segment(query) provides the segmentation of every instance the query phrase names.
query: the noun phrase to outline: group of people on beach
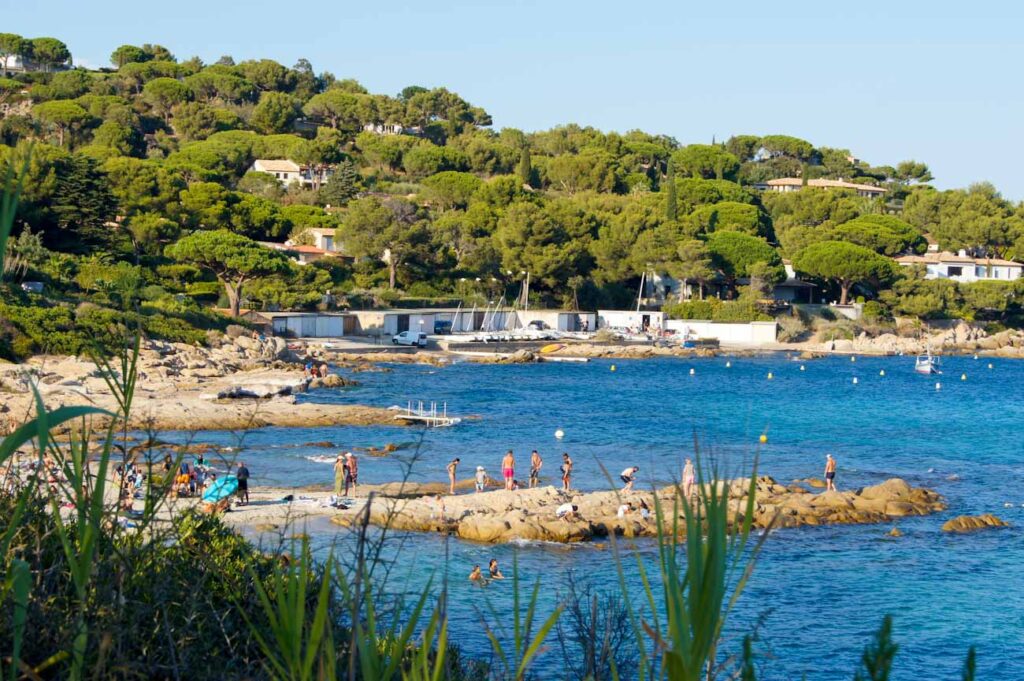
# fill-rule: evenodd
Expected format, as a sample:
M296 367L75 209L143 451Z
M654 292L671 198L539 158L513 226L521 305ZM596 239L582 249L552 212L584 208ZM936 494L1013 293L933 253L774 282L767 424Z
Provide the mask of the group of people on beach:
M510 449L503 456L501 462L503 489L507 491L514 491L521 488L521 482L515 477L516 463L514 452ZM537 450L531 451L528 484L529 488L539 487L540 482L540 473L544 463L543 458ZM562 455L562 462L559 468L561 479L561 487L563 491L569 491L574 463L569 454L565 451ZM455 457L446 466L449 484L449 494L456 495L457 471L461 461L461 457ZM485 467L477 465L474 480L475 493L485 492L488 482L488 478Z
M335 479L334 480L334 496L347 496L351 493L355 494L358 477L358 461L356 456L350 451L338 455L334 464Z
M311 360L308 360L304 366L303 375L308 378L326 378L329 374L329 369L327 363L315 363Z

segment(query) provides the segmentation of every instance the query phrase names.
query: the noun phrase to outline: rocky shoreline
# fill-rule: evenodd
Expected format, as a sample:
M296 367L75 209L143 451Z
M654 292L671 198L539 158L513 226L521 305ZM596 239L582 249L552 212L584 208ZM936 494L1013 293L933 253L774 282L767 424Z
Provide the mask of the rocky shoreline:
M551 486L517 491L496 490L477 494L443 495L443 485L390 485L360 487L360 495L346 510L327 506L328 492L306 492L291 502L270 500L287 498L288 490L257 490L253 496L264 501L226 514L228 522L267 531L278 530L310 516L327 516L333 523L347 527L362 522L368 509L369 523L394 530L438 533L478 542L542 541L561 543L585 542L609 536L650 537L658 535L653 515L656 496L664 511L671 516L677 497L677 488L669 487L653 491L638 490L625 494L616 491L564 492ZM947 509L938 492L913 486L898 478L854 491L813 493L799 484L783 485L768 477L757 478L752 523L755 528L792 528L806 526L888 523L906 516L924 516ZM727 486L733 523L742 522L750 479L718 483ZM578 518L564 521L554 514L559 505L569 502L578 506ZM645 519L638 510L642 500L653 514ZM617 512L624 503L635 507L623 518Z
M212 348L145 340L141 346L130 428L156 431L177 430L234 430L268 426L301 427L340 425L396 425L393 411L370 406L298 403L295 395L310 390L358 385L354 380L333 374L323 378L304 377L300 358L279 338L254 338L242 335L225 335ZM48 409L87 404L112 411L118 406L98 366L85 358L41 356L21 365L0 365L0 432L6 432L35 413L30 384L36 384Z

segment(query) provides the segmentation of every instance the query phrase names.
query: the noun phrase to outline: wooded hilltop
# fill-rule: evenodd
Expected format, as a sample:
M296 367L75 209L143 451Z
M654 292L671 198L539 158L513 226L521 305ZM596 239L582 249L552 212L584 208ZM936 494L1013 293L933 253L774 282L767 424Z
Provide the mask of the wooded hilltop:
M0 305L0 358L15 360L40 352L77 355L91 341L118 338L115 327L138 323L151 337L194 343L233 320L211 308L312 309L323 305L327 291L339 306L489 302L518 289L521 273L529 271L536 304L590 308L634 305L642 273L668 277L685 284L661 302L674 317L744 321L769 318L763 302L786 276L784 260L827 301L865 302L861 322L841 322L840 334L887 328L894 318L963 318L995 327L1020 326L1024 279L962 282L926 278L923 266L900 267L893 256L926 253L929 246L990 262L1024 257L1024 205L1005 200L990 183L946 191L935 190L927 164L911 160L878 167L840 150L785 135L736 135L722 142L682 145L672 137L635 130L618 134L570 124L539 132L492 128L491 114L446 88L411 85L395 95L372 94L356 80L319 73L304 59L289 68L272 60L179 60L161 45L122 45L111 53L111 67L92 71L72 66L72 53L60 39L0 34L0 175L9 190L22 186ZM334 229L332 255L299 265L290 249L314 245L314 230ZM797 335L800 315L789 310L782 331Z

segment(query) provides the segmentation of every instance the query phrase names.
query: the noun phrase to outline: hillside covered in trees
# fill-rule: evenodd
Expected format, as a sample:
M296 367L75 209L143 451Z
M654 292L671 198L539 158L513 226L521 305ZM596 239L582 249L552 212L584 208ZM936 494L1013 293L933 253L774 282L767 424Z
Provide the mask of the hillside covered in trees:
M760 318L756 303L784 276L783 259L835 300L863 296L873 318L956 316L1015 324L1023 291L1021 281L964 283L924 279L920 270L895 266L892 255L925 252L927 237L943 248L991 258L1024 257L1024 206L1007 201L989 184L939 192L923 162L873 166L844 149L821 147L790 135L736 135L723 142L684 145L671 137L634 130L620 134L569 124L545 131L493 130L491 114L444 87L409 86L394 95L369 93L358 81L318 72L304 59L289 67L270 60L179 60L161 45L123 45L111 52L111 67L94 71L71 67L71 52L60 40L0 34L0 175L10 187L23 186L12 253L4 267L4 302L0 303L0 356L11 358L41 351L77 352L88 336L102 338L113 325L137 321L153 336L196 342L227 320L211 306L298 309L315 307L329 290L345 305L393 304L401 299L494 301L529 271L538 304L620 307L635 299L642 273L658 273L699 286L714 283L725 302L678 300L672 314L733 319ZM333 228L346 256L300 265L258 241L309 245L314 228ZM271 174L250 171L256 159L290 160L307 171L310 181L285 184ZM803 191L767 192L768 182L798 177ZM43 282L43 294L22 291L21 281ZM884 188L877 198L862 196L856 185ZM842 181L839 188L811 188L822 179Z

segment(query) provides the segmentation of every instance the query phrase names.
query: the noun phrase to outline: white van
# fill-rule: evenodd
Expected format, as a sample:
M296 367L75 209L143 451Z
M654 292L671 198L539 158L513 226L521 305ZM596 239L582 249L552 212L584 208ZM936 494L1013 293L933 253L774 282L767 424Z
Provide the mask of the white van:
M425 332L411 331L404 331L392 337L392 344L401 345L425 347L427 344L427 335Z

